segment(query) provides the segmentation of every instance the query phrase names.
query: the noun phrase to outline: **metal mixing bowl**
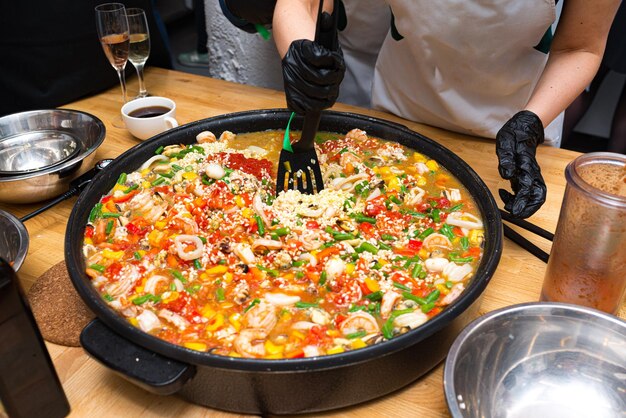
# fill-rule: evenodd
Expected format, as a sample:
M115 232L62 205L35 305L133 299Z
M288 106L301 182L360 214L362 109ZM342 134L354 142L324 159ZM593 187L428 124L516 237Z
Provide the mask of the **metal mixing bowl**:
M25 258L28 251L29 241L28 233L23 223L10 213L0 210L0 257L10 264L15 271L19 270Z
M505 417L598 418L624 416L626 409L626 321L590 308L558 303L529 303L509 307L486 314L469 324L459 335L451 347L445 364L444 385L447 404L453 417Z
M95 155L94 151L100 146L104 139L106 130L103 123L96 117L88 113L66 109L49 109L23 112L5 116L0 118L0 201L11 203L31 203L46 200L59 195L67 190L70 181L89 168Z

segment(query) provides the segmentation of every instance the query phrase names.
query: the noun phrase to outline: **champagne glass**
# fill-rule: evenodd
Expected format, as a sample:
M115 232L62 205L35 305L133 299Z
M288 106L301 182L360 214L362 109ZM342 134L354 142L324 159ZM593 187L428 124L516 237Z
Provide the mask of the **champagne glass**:
M120 81L124 103L126 103L126 87L124 71L128 59L129 51L129 28L124 5L120 3L106 3L97 6L95 9L96 13L96 18L97 32L106 57L117 72Z
M139 84L139 90L137 98L149 96L145 86L143 69L150 53L150 41L149 30L146 16L144 10L137 8L127 8L126 13L129 27L130 41L129 60L134 66L137 72Z

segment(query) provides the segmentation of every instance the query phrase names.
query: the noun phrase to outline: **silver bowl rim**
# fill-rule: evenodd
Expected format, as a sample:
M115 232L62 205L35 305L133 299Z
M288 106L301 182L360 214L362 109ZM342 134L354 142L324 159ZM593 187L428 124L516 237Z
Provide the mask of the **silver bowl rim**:
M5 218L14 225L15 229L18 233L20 240L20 247L14 260L4 260L8 263L13 261L12 268L17 272L22 265L27 255L30 241L28 232L25 226L17 217L10 213L1 209L0 210L0 217Z
M457 336L449 350L444 365L444 375L443 383L446 402L452 417L461 417L465 416L458 406L457 399L457 395L454 386L454 377L456 369L456 363L461 349L468 338L476 332L479 332L483 325L499 317L505 316L515 312L532 311L549 313L551 310L558 309L570 313L578 313L588 317L608 322L623 328L626 333L626 321L618 317L593 308L573 304L557 302L527 302L508 306L487 313L477 318L468 324Z
M98 149L104 140L106 135L106 129L104 123L97 117L90 113L78 110L61 108L59 109L40 109L14 113L0 117L0 124L4 118L13 117L20 115L25 115L49 112L74 113L84 115L92 119L95 124L99 129L99 134L95 141L89 148L70 159L59 164L56 164L42 169L36 170L23 174L0 176L0 183L8 183L38 177L43 175L52 174L63 170L69 168L83 160Z

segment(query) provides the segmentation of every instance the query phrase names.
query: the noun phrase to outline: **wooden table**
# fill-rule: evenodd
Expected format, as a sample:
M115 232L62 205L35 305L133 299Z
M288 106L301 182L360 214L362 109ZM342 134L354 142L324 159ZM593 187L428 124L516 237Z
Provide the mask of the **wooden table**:
M238 416L191 404L176 396L162 397L147 393L117 376L88 357L81 349L47 344L72 408L71 417L159 417L180 416L191 417ZM255 109L286 107L283 92L252 87L180 72L151 68L146 71L147 86L151 94L169 97L177 103L177 120L182 124L226 113ZM485 292L480 312L484 313L509 305L538 300L546 265L505 238L502 259L494 276ZM448 415L442 384L443 364L416 382L393 394L361 405L317 415L344 417L405 416L435 417ZM28 255L19 273L23 288L28 289L41 274L63 259L63 243L68 216L75 201L74 197L27 221L26 225L30 236L30 246ZM398 122L437 141L464 159L482 178L496 197L498 188L509 188L508 182L501 179L497 170L497 162L493 141L465 136L407 121L385 113L338 104L332 109L361 113ZM111 123L119 111L121 98L119 86L101 94L74 102L64 107L88 112L100 118L106 125L107 137L97 152L96 159L113 158L139 143L126 130L113 127ZM548 198L542 209L529 220L551 232L555 229L565 185L564 167L579 154L570 151L542 146L537 156L548 187ZM20 217L38 208L41 204L23 205L0 204L1 208ZM550 243L522 230L523 235L549 253ZM128 84L130 96L137 90L136 80ZM626 307L623 306L619 316L626 319Z

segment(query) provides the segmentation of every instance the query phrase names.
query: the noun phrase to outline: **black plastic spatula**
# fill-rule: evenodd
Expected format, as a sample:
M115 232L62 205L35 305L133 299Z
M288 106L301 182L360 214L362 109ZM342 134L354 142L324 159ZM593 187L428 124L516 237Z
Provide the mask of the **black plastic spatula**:
M316 110L305 113L301 137L297 142L290 144L287 130L285 140L280 155L277 178L276 194L289 189L294 189L307 194L316 194L324 188L321 170L318 157L314 147L314 141L322 113ZM334 1L334 8L332 18L332 30L322 30L322 18L323 0L320 0L317 17L315 37L315 42L331 50L337 50L338 46L337 35L337 0Z

